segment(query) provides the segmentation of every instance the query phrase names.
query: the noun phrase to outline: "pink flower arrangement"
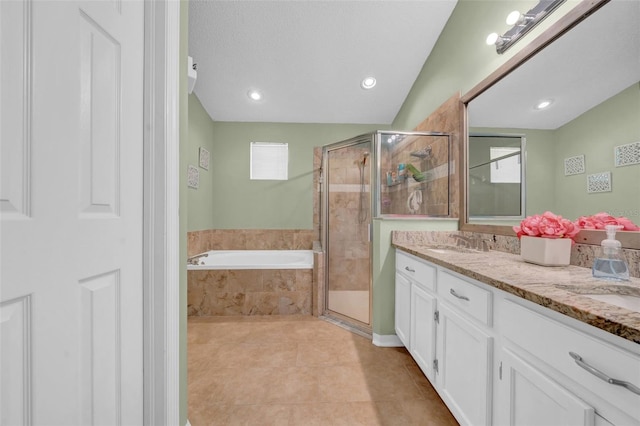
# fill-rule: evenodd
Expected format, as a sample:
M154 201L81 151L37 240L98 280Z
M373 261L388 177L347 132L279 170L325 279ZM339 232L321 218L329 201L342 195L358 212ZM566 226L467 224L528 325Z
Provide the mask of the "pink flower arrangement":
M628 231L639 231L640 227L639 227L626 217L620 217L616 218L604 212L603 212L590 216L580 216L575 223L580 229L604 229L605 225L618 225L623 227L619 230Z
M571 221L548 211L541 215L530 216L521 221L520 226L514 226L513 228L519 238L523 236L529 236L556 239L557 238L572 238L580 231L580 227Z
M574 222L548 211L541 215L529 216L522 220L520 226L514 226L513 229L516 233L518 238L522 236L529 236L547 238L569 238L573 239L581 229L604 229L606 225L617 225L621 226L620 230L625 231L640 231L639 227L626 217L620 217L616 218L608 214L603 212L590 216L581 216Z

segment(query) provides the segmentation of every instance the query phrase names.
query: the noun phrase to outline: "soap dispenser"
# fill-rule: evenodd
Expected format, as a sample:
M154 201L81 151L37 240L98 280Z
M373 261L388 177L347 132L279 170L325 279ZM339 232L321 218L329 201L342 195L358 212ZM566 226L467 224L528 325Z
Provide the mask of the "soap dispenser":
M625 280L629 281L629 268L622 251L622 245L615 237L616 231L624 227L617 225L606 225L605 227L607 238L601 242L601 251L600 256L595 259L592 268L592 274L595 278L618 281Z

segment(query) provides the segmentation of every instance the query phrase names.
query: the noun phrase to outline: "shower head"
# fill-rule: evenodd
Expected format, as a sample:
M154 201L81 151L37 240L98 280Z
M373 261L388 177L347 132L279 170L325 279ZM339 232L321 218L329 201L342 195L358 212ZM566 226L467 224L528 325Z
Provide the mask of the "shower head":
M365 151L363 155L362 164L363 166L367 164L366 163L367 157L371 154L368 151L366 153Z

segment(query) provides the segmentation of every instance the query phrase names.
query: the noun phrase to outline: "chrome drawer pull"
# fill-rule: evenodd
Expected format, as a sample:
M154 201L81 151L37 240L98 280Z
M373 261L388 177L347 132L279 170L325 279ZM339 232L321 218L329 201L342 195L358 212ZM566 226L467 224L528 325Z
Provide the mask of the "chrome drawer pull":
M413 273L416 271L408 266L405 266L405 270L406 270Z
M455 297L462 300L468 301L471 300L467 297L462 295L457 294L457 293L452 287L450 290L450 294L451 294Z
M640 395L640 388L629 382L621 380L611 378L604 373L586 363L581 356L573 352L569 352L569 354L575 361L578 365L589 372L602 380L607 382L610 384L624 387L632 392Z

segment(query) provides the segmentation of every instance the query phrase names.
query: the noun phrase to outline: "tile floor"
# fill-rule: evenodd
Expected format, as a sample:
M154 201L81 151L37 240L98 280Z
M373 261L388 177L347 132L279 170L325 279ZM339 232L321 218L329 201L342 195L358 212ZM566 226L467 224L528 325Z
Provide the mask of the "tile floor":
M455 420L404 348L381 348L375 346L367 339L312 316L248 316L244 317L188 317L188 416L192 426L221 425L457 425Z

